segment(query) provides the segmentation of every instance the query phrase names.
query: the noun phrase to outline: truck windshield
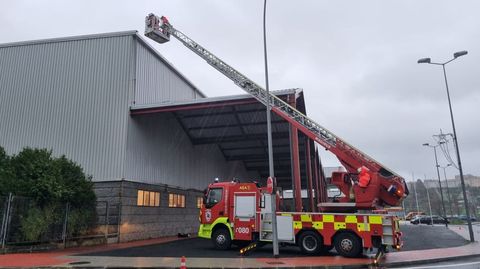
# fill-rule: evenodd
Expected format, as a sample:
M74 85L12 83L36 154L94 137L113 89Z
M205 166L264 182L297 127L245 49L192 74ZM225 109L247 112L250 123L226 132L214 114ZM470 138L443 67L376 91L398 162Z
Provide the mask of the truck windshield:
M210 208L214 206L216 204L221 201L223 193L223 189L221 188L213 188L215 189L210 189L207 195L206 204L205 203L206 208Z

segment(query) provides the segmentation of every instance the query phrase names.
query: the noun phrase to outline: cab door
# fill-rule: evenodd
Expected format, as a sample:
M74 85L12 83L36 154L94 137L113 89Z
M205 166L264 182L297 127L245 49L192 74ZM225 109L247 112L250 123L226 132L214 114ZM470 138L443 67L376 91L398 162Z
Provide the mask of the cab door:
M218 187L214 188L210 188L208 192L206 198L205 205L205 209L204 213L202 217L203 218L202 223L206 224L210 224L220 217L224 217L227 216L225 211L224 190L222 187Z
M234 240L246 240L250 241L252 238L252 233L255 227L256 213L257 206L256 199L256 192L243 192L239 193L235 193L234 198L234 204L235 208L234 213Z

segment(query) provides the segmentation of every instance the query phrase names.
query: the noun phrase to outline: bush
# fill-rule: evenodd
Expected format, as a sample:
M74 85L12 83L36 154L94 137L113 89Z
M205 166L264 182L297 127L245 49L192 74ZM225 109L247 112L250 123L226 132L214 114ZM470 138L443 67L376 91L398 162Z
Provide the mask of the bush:
M20 221L21 226L20 230L22 233L24 239L31 242L36 241L41 241L42 239L41 237L47 233L51 224L55 222L55 210L52 206L41 209L36 207L30 208L27 213Z
M55 208L64 208L66 204L70 203L69 233L76 234L84 232L87 226L95 220L95 207L96 197L93 191L93 184L90 176L86 176L82 168L74 162L63 156L57 158L52 155L52 150L25 148L16 155L8 156L4 149L0 146L0 195L6 195L10 192L18 196L24 196L33 199L35 205L20 219L22 236L29 241L40 240L42 234L46 232L49 226L56 223ZM63 219L63 215L58 217Z
M70 212L68 218L67 226L68 236L71 237L82 236L88 234L91 227L91 223L95 221L96 215L94 211L87 210L83 209L77 209Z

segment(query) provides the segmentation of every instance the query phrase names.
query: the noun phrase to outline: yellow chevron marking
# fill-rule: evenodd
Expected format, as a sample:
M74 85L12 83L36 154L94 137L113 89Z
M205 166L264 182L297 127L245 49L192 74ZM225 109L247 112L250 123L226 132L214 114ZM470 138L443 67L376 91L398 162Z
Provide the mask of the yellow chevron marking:
M346 228L346 223L342 222L335 222L334 224L334 228L335 230L344 229Z
M345 218L345 222L348 223L357 223L357 216L353 215L349 215L351 216L346 216Z
M380 216L369 216L369 223L372 224L382 224L382 217Z
M314 229L321 230L323 229L323 222L313 222L312 225Z
M357 229L359 232L368 231L370 230L370 225L367 223L358 223L357 225Z
M301 221L304 222L312 222L312 216L310 215L301 215Z
M323 215L323 222L334 222L334 216L332 215Z

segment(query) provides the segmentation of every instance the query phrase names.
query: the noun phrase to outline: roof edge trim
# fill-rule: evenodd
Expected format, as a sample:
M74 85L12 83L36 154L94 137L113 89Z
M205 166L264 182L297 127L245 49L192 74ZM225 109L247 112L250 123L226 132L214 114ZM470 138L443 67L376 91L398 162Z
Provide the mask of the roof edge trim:
M128 31L123 31L107 33L92 34L88 35L84 35L64 37L53 38L33 40L27 41L23 41L15 42L0 44L0 48L8 47L21 46L33 45L49 43L54 43L71 41L75 41L93 39L126 36L134 36L139 32L136 30L130 30Z

